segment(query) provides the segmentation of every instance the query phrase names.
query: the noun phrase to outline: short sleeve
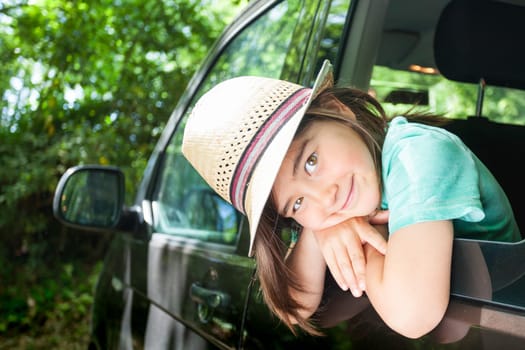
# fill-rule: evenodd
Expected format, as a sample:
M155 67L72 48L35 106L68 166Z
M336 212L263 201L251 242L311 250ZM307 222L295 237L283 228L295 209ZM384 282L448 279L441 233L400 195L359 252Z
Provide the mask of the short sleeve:
M384 146L383 161L383 177L384 199L390 211L389 228L391 233L411 224L428 221L459 219L472 222L480 222L485 216L480 198L479 175L474 157L468 148L454 135L442 129L408 122L404 118L396 123L396 118L388 131Z

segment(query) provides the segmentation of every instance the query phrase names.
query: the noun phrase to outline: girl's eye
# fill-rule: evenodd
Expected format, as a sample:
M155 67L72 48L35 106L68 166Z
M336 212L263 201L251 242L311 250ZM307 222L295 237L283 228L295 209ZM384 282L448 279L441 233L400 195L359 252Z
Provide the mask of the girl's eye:
M315 170L317 166L318 158L317 152L316 154L315 152L311 154L306 161L305 166L305 170L308 174L312 174Z
M293 207L293 209L292 207L294 213L298 211L300 208L303 201L304 197L300 197L302 198L299 198L294 202Z

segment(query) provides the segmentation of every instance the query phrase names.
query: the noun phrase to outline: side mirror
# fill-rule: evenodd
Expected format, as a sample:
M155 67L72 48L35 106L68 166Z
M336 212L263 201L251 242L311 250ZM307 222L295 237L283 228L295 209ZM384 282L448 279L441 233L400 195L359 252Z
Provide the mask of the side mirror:
M74 227L84 229L101 230L114 228L119 223L124 201L124 176L121 170L117 168L106 166L87 165L69 168L60 179L54 195L53 206L53 212L55 217L64 224Z

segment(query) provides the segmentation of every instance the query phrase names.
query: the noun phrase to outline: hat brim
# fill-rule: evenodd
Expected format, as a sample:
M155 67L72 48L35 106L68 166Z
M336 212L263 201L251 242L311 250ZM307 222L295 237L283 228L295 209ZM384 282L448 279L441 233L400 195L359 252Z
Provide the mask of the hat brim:
M283 160L291 144L297 130L303 118L313 99L326 89L334 86L333 69L331 63L327 60L325 60L317 76L310 96L306 102L287 122L274 137L259 160L258 164L255 168L250 182L246 190L245 211L248 218L250 231L250 240L248 256L253 256L253 246L261 215L271 192L274 182Z

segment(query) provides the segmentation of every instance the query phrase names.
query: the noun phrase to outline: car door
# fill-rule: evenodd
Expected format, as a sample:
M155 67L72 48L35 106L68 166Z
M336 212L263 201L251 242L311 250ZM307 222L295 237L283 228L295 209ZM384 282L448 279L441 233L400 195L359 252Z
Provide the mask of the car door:
M256 75L297 80L303 75L303 63L306 57L317 54L318 38L312 34L321 32L330 6L321 1L304 1L296 0L275 3L263 2L252 5L225 33L194 78L170 120L151 161L155 179L146 195L148 199L142 202L145 220L151 225L152 230L147 253L144 260L147 265L147 280L145 289L137 293L150 302L144 336L144 348L205 349L211 347L232 348L245 346L249 348L267 348L264 344L270 339L258 339L257 328L243 325L244 315L255 267L254 260L247 257L249 233L246 219L231 206L212 191L181 154L181 144L186 117L197 99L212 86L223 80L240 75ZM275 327L277 323L266 309L245 322L259 324L259 318L266 319ZM273 338L274 343L295 341L287 331L285 339Z
M381 319L365 297L357 299L339 289L335 283L328 278L322 308L316 316L328 337L337 341L337 348L384 349L525 349L525 240L514 243L455 238L452 264L451 299L446 314L438 327L429 334L419 339L408 339L392 331ZM408 63L425 63L410 61L411 57L404 51L406 61L393 60L389 49L407 47L393 40L393 36L412 36L411 31L403 26L418 23L425 17L439 16L440 11L449 1L432 1L425 3L401 1L391 1L373 16L360 10L351 14L355 18L375 18L376 22L369 20L362 31L346 33L350 41L341 62L340 79L347 79L374 94L382 103L384 107L400 114L418 103L403 101L389 102L388 97L394 91L416 91L420 89L443 101L451 100L450 88L435 92L446 79L437 73L415 79L408 79ZM361 50L366 59L351 51L365 41L369 47L377 47L377 54L366 56L366 50ZM379 0L366 2L368 11L386 2ZM410 4L425 7L426 12L407 10ZM426 61L426 56L414 49L413 55ZM515 171L511 162L506 169L495 169L502 172ZM431 21L426 34L431 37L433 30ZM492 145L492 140L482 137L483 144ZM523 91L512 91L511 93L523 97ZM516 211L517 220L521 221L522 212ZM423 45L432 45L432 41L422 40ZM510 187L505 190L521 193L517 189ZM395 106L396 103L412 105L408 106ZM460 105L471 101L460 100ZM518 126L512 126L511 130L517 130ZM523 109L518 114L523 117ZM430 85L434 86L434 91L430 89ZM496 152L495 157L502 157ZM450 114L456 111L446 111Z

